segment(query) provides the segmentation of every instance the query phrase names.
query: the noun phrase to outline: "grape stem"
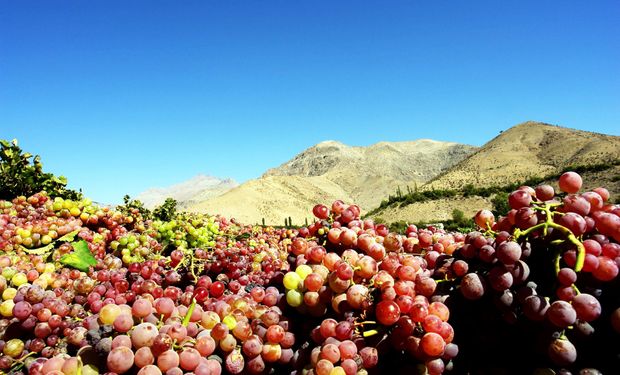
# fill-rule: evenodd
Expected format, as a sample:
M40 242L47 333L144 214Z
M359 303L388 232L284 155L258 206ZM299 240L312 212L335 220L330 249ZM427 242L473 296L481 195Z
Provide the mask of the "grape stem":
M185 316L182 322L183 327L187 327L190 321L197 302L195 298L193 298L191 303Z
M575 272L579 272L583 268L586 252L583 244L568 228L553 221L553 213L550 208L560 205L558 203L550 204L545 202L543 207L533 207L546 213L546 220L523 231L516 229L514 234L515 240L520 237L524 237L539 229L543 229L545 236L547 233L547 229L552 228L560 232L565 235L567 240L574 244L577 248L577 256L574 268ZM556 259L556 272L559 272L559 259ZM559 257L559 253L556 257Z
M368 337L373 336L379 333L379 331L374 329L373 330L365 331L362 334L363 337Z

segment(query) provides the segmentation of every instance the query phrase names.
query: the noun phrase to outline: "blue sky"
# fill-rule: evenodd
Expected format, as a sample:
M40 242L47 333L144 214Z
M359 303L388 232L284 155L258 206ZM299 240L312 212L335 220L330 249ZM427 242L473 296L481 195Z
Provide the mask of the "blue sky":
M427 138L481 145L512 125L533 120L620 136L620 3L616 1L386 1L16 1L0 0L0 139L18 138L24 150L41 155L46 170L67 176L71 184L100 202L118 203L126 192L132 196L147 188L178 183L200 173L246 181L287 160L304 149L323 140L334 139L352 145L367 145L383 140L394 141Z

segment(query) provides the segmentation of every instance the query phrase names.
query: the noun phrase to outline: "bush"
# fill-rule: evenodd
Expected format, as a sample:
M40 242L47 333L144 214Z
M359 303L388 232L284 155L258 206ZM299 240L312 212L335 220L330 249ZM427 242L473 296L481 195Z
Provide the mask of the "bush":
M491 201L493 205L493 209L492 211L496 218L497 217L502 216L506 216L509 210L511 209L508 203L508 193L502 192L495 195L495 196Z
M177 201L170 197L165 200L163 204L157 207L153 211L153 215L154 219L157 219L163 221L169 221L173 219L176 213Z
M16 139L10 142L6 140L0 140L0 199L9 200L19 196L29 196L45 190L49 196L56 197L61 197L66 199L77 200L82 198L82 193L66 188L67 181L64 176L56 176L51 173L45 173L42 169L42 164L38 155L33 157L31 153L23 153Z

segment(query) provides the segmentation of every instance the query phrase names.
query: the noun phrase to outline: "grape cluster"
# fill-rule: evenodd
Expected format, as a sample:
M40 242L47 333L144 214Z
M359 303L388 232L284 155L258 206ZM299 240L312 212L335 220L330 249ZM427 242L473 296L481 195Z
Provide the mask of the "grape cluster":
M440 228L408 226L404 233L391 233L386 226L360 217L360 207L339 201L314 207L315 222L298 229L249 226L217 216L180 214L169 221L145 221L139 212L123 212L98 207L88 200L70 201L41 194L0 202L0 373L59 374L133 373L142 374L251 374L274 373L314 374L423 373L431 374L477 372L531 373L534 369L570 373L599 370L607 373L619 367L617 346L606 344L617 341L620 330L620 298L618 294L620 207L609 203L609 193L602 188L580 193L581 178L570 172L559 178L560 194L552 186L522 187L509 196L510 213L498 218L483 209L474 218L480 230L467 234L447 232ZM66 255L76 256L75 242L84 240L95 261L85 267L61 261ZM513 366L515 353L526 358Z

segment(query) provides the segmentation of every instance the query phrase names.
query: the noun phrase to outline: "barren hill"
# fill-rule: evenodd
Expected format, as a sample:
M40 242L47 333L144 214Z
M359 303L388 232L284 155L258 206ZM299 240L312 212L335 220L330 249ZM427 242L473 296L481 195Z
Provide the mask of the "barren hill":
M289 176L267 176L262 178L251 180L219 196L191 206L189 211L219 214L225 217L233 217L245 223L260 224L264 218L267 224L284 225L284 218L291 217L293 224L304 224L306 217L312 223L312 207L318 203L331 202L337 199L342 199L351 203L351 197L340 186L321 176L311 177Z
M555 173L570 165L590 165L620 159L620 137L571 129L537 122L526 122L508 129L484 145L479 150L435 178L423 188L459 188L467 184L473 184L480 187L505 184L525 180L530 177L538 177Z

